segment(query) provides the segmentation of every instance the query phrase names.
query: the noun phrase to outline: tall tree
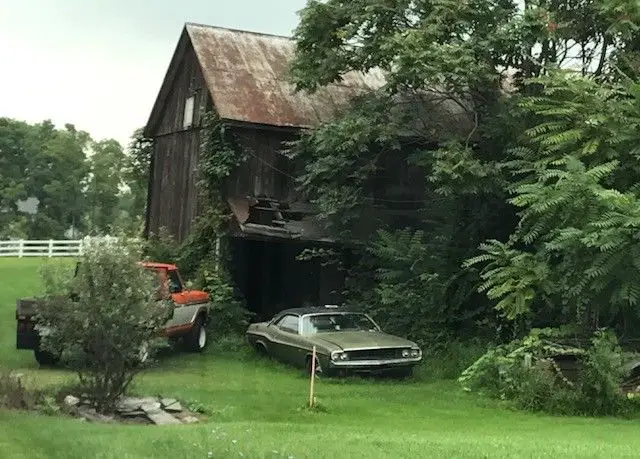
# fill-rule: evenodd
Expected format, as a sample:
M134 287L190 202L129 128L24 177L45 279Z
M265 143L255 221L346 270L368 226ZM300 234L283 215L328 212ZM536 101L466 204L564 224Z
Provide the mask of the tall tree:
M126 158L121 146L116 140L104 140L99 142L93 142L91 146L92 153L88 160L90 167L90 172L85 193L88 207L87 219L89 231L94 234L107 234L111 232L115 219L117 218L124 181L124 171Z
M28 232L27 219L25 215L21 215L18 208L18 202L27 198L27 191L24 176L29 159L38 154L34 129L26 123L0 117L0 238L15 237L26 237Z
M153 147L151 140L144 137L142 128L136 130L132 136L127 153L124 178L131 192L131 205L130 209L131 215L143 215L146 207L147 190L149 181L149 169Z
M58 130L48 121L36 126L37 148L34 155L28 159L24 178L27 195L36 197L39 201L38 212L33 217L29 226L29 237L38 239L47 238L64 238L67 231L72 228L82 231L86 204L83 191L84 183L88 170L85 153L90 141L89 135L85 132L76 130L73 125L67 124L64 129Z

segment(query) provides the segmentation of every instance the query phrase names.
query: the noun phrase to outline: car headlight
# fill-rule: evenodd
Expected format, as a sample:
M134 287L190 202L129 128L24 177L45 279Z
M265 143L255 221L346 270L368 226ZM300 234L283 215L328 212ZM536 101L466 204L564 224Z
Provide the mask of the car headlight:
M333 351L331 354L331 359L334 361L343 361L348 359L348 354L342 351Z
M412 358L416 358L421 356L421 350L419 349L412 349L410 353L410 355Z
M402 357L404 358L408 358L410 356L411 352L409 349L403 349L402 352Z

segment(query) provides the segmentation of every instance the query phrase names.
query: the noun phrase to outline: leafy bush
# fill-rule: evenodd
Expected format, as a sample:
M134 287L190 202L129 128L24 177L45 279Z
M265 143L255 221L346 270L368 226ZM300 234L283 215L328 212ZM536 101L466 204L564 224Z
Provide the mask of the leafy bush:
M97 410L103 413L111 411L119 397L124 394L135 376L141 369L141 352L153 354L153 341L172 313L168 302L156 300L157 282L153 275L138 263L141 256L137 246L125 240L107 243L95 241L86 246L75 278L60 283L54 272L44 269L43 278L48 295L43 298L38 310L38 325L42 330L42 349L59 357L78 372L81 387Z
M486 351L487 346L478 339L464 341L460 340L453 340L445 342L442 346L435 348L426 346L423 350L423 359L418 371L418 373L422 379L430 380L453 379L459 376L461 372L479 358Z
M565 415L628 415L637 410L638 405L623 395L619 387L624 376L622 352L613 333L601 329L593 335L590 345L586 348L563 345L558 342L565 336L565 332L555 329L533 330L526 338L492 348L462 373L459 380L466 390L479 392L497 398L510 401L519 409ZM573 381L564 375L553 358L562 355L575 356L580 364L578 377Z
M215 336L237 335L245 332L249 323L250 315L249 311L245 308L244 303L235 297L233 287L221 270L204 264L200 269L197 282L202 289L209 293L212 305L210 315L209 327Z
M479 318L490 308L485 301L478 303L470 301L475 293L475 274L459 270L463 258L457 250L449 246L456 241L451 228L442 225L429 231L407 229L399 230L379 230L368 246L364 257L366 263L359 263L357 269L370 271L359 291L349 293L388 332L407 337L425 348L437 347L442 351L443 345L455 339L462 330L478 332Z
M150 234L144 245L143 254L144 258L151 261L173 263L178 259L180 252L180 246L177 242L172 234L165 228L161 228L158 234Z
M35 406L36 400L35 396L27 390L19 376L7 370L0 369L0 408L11 409L31 409Z

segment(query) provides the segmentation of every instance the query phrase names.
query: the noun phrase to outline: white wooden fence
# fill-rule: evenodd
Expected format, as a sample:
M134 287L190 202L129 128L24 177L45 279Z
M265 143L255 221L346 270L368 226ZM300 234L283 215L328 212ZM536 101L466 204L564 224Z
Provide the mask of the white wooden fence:
M0 242L0 257L74 257L82 254L83 240L6 240Z

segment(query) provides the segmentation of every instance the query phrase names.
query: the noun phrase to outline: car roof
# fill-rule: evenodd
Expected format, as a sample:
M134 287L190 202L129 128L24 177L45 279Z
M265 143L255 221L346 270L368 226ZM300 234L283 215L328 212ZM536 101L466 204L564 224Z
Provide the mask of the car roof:
M310 307L292 308L281 311L273 317L278 317L289 314L301 316L310 314L333 313L354 313L359 312L347 308L341 307L334 307L321 306L317 307Z
M157 262L143 261L145 262L141 262L141 265L146 268L157 269L176 270L177 268L175 264L163 263Z

